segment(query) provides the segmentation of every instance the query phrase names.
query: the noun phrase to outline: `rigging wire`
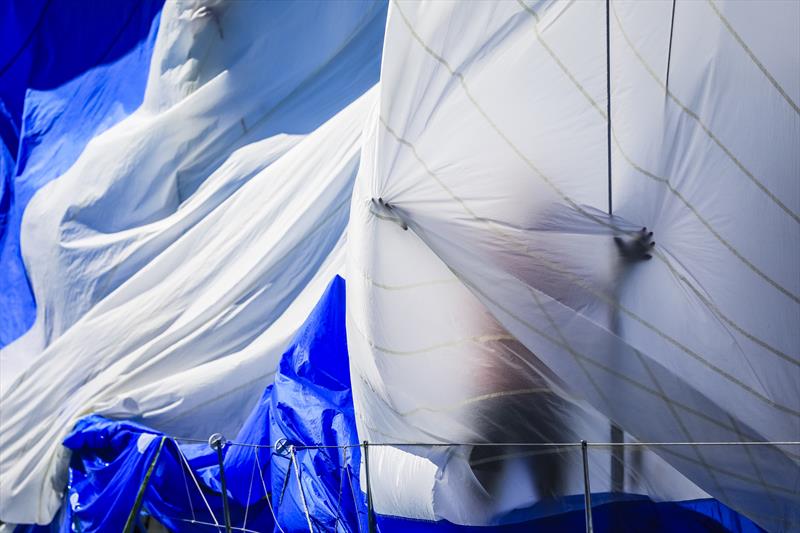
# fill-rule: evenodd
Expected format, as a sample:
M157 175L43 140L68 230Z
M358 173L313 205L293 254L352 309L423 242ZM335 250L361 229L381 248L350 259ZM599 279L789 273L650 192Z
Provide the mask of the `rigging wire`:
M178 520L195 525L200 525L219 528L219 525L214 523L195 520L191 520L182 518L178 518ZM238 527L234 526L230 526L232 530L241 531L245 533L260 533L257 531Z
M222 530L220 525L216 517L201 488L199 483L194 474L194 472L185 456L180 448L180 446L175 442L178 453L189 472L209 512L212 519L220 532Z
M657 446L765 446L800 446L800 441L702 441L698 442L688 441L629 442L587 442L588 447L635 446L644 447ZM581 447L581 442L369 442L369 447L420 447L493 446L500 447L504 446ZM338 448L361 448L362 444L346 444L342 445L294 445L296 450ZM230 441L226 444L234 446L245 446L264 449L272 449L275 445L264 445L248 443L239 443Z
M607 105L607 156L608 204L608 214L611 215L613 211L612 198L612 156L611 149L612 137L611 130L612 126L611 103L611 88L610 73L611 69L610 62L610 0L606 0L606 49Z
M290 469L293 465L296 479L303 507L309 528L309 533L314 533L313 527L302 485L300 475L300 467L297 461L294 446L290 446L289 450L291 457L291 462Z
M248 490L248 495L246 504L245 509L242 528L245 529L246 527L251 498L252 489L256 466L256 462L254 458ZM258 450L254 448L253 452L255 457L257 457Z
M673 38L674 21L675 17L676 0L673 0L672 5L672 9L670 31L667 65L665 87L665 91L668 91L669 86L669 82L671 59L671 54Z
M285 533L279 523L271 502L271 494L267 489L263 474L262 468L258 457L257 450L255 450L255 460L258 467L259 476L261 481L266 500L275 525L280 533Z
M185 486L187 498L191 512L193 521L197 519L196 514L194 509L187 479L186 474L186 470L181 462L181 470ZM177 442L173 440L178 448Z

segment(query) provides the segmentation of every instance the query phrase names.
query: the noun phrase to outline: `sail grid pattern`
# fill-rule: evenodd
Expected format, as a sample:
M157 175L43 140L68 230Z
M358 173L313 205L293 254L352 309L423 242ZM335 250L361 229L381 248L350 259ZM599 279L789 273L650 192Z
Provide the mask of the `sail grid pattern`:
M510 442L532 440L569 441L574 430L607 438L613 425L635 440L795 440L800 432L799 286L798 229L800 116L794 106L800 94L796 5L769 3L761 9L735 2L676 3L668 87L665 81L671 2L510 2L469 5L393 1L390 8L378 107L369 123L352 205L348 254L350 348L360 434L373 440ZM763 450L659 450L659 457L618 456L591 470L606 469L600 484L611 490L615 468L624 474L622 487L672 498L701 489L771 529L793 529L798 521L797 450L776 446ZM471 523L488 523L505 510L507 492L519 486L519 469L498 459L494 473L471 468L475 458L442 453L423 457L379 450L374 453L380 474L374 488L376 509ZM640 262L619 256L620 246L636 242L645 226L657 243ZM427 487L433 499L415 502L395 488L407 482ZM553 485L578 466L565 458L552 474ZM611 88L611 151L608 155L607 78ZM609 154L614 213L607 212ZM524 500L543 497L534 482ZM407 76L408 64L415 64L418 76ZM566 483L557 491L577 492Z
M0 378L0 520L10 523L48 523L60 506L69 455L60 443L79 419L90 413L147 424L168 434L206 437L216 431L234 436L274 371L281 354L334 275L342 268L352 185L359 162L361 127L375 95L387 5L365 1L343 4L274 2L276 3L166 3L161 15L141 107L91 140L68 171L38 190L24 211L21 232L22 253L38 307L34 327L2 351Z
M800 2L570 0L326 2L147 2L139 11L109 4L89 17L54 1L7 8L11 51L0 53L0 303L0 521L45 524L70 509L99 529L130 526L130 510L100 520L79 502L117 497L110 476L124 488L125 506L195 521L169 524L172 529L220 526L221 480L211 448L176 442L174 436L206 440L211 433L247 436L224 451L236 521L260 529L362 530L410 527L516 527L555 517L582 522L586 487L597 495L598 525L624 507L663 517L716 513L778 532L800 528L800 174ZM82 19L91 38L50 53L59 38L50 29ZM72 51L81 56L64 69L56 59ZM271 449L278 435L293 442ZM582 458L579 442L595 443Z

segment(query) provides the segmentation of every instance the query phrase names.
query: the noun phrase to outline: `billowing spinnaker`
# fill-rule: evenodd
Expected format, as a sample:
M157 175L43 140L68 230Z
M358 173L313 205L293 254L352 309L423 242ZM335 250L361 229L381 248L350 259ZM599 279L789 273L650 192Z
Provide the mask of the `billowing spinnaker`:
M555 435L534 422L520 430L497 413L526 407L533 421L545 410L544 388L583 400L641 442L690 441L797 440L800 430L799 246L800 102L798 5L786 3L749 4L710 2L677 3L670 53L671 3L609 3L612 124L610 193L614 216L609 216L605 3L391 3L382 68L380 105L371 119L351 212L349 251L349 340L359 431L374 441L490 440L484 428L507 424L506 435L538 442L576 433L591 441L600 426L573 422L568 409L555 409L568 432ZM782 446L660 449L660 456L709 493L769 528L787 529L798 520L797 450ZM375 495L378 510L461 520L487 518L502 509L463 505L473 473L445 469L442 457L412 449L378 453ZM613 239L629 240L644 225L656 233L652 260L624 262ZM392 469L422 485L414 499L387 477ZM456 510L448 504L455 494L463 501Z
M386 5L374 3L196 2L167 4L163 12L144 103L135 113L93 140L69 171L38 191L26 210L22 228L22 249L39 308L35 328L3 351L3 373L0 428L0 520L9 523L48 523L60 504L67 462L61 441L80 417L93 412L117 418L132 418L176 436L235 433L274 370L284 347L341 266L353 182L358 165L362 125L375 95L367 91L377 80Z

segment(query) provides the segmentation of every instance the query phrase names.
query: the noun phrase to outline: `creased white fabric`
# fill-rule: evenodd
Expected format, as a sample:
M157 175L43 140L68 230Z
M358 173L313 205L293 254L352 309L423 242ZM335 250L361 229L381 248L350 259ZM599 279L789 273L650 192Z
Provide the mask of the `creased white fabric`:
M358 167L362 124L374 98L367 90L375 80L383 27L382 4L354 2L345 5L242 2L200 4L168 3L164 9L144 103L134 114L92 141L67 173L40 190L27 208L22 229L23 252L40 313L32 331L4 352L0 438L0 520L21 523L48 523L59 505L67 461L61 441L77 419L90 413L138 420L173 435L203 437L215 431L234 434L274 371L282 349L316 303L328 282L341 269L353 180Z
M380 108L372 115L351 210L349 248L349 337L355 399L363 439L394 442L496 438L492 425L504 426L510 439L558 441L558 437L597 439L601 414L640 441L787 441L800 439L800 255L800 154L799 10L797 3L677 2L668 87L666 76L672 2L610 2L613 217L608 214L606 59L606 8L604 2L391 2L382 67ZM769 529L790 531L800 520L797 447L657 448L659 456L705 491ZM436 466L430 507L418 506L418 514L460 522L487 521L503 512L465 487L476 477L439 457L428 457ZM625 263L612 237L631 243L642 226L654 231L653 259ZM377 510L403 509L403 482L376 473L373 479ZM658 481L647 487L626 480L625 491L659 493ZM409 465L418 461L422 451L407 447ZM570 429L555 434L547 416ZM682 477L667 467L666 486ZM535 395L544 383L557 396ZM534 491L518 505L543 498ZM576 412L596 423L575 423ZM383 466L379 450L374 455L378 473ZM638 468L628 457L625 475ZM427 470L408 467L408 478ZM506 417L525 408L530 416ZM475 505L449 506L460 498ZM565 408L586 401L587 409Z

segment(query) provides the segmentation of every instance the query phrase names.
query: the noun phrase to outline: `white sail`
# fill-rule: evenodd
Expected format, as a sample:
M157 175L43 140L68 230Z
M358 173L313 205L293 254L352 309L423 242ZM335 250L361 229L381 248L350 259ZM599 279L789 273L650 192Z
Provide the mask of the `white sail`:
M526 402L532 416L506 432L514 438L555 440L534 417L545 419L549 393L589 404L590 408L550 406L565 426L591 440L600 428L598 411L639 441L792 441L800 435L800 339L795 331L800 317L800 225L800 110L798 3L677 2L671 25L671 2L602 2L391 2L381 76L380 105L371 118L351 211L349 251L349 337L359 432L378 442L485 440L496 418ZM797 448L776 446L657 448L658 455L705 491L770 529L788 529L799 520ZM418 515L461 521L492 516L500 510L487 504L451 506L475 479L474 471L448 458L407 449L377 453L376 509L415 509ZM639 229L646 226L657 243L648 261L644 252L627 260L620 252L636 246ZM430 495L412 497L403 488L407 479L424 486ZM593 422L573 422L579 411ZM607 73L606 38L611 43ZM611 136L608 131L610 83Z
M382 5L363 3L336 6L329 4L210 3L167 4L164 9L144 102L134 114L92 141L69 171L39 191L26 210L22 228L23 253L39 307L36 325L26 336L4 350L0 439L0 516L5 523L48 523L60 505L68 460L60 442L78 419L90 413L135 419L174 435L204 437L219 430L234 435L274 371L282 351L342 264L353 179L358 168L362 124L374 98L368 90L377 72L375 46L380 46L383 29ZM302 49L300 56L286 57L286 47Z

